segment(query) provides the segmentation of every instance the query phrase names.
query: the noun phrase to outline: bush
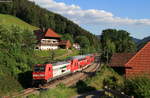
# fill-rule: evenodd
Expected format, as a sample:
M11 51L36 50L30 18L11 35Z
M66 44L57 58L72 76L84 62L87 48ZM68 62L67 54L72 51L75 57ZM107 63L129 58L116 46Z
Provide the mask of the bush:
M149 98L150 96L150 79L146 77L134 77L136 78L129 79L125 81L125 90L126 94L135 96L137 98Z
M86 81L88 85L89 84L91 87L95 87L97 89L102 89L105 88L103 87L107 85L108 86L111 88L119 90L121 90L120 86L121 87L123 87L124 83L124 78L116 73L114 70L109 67L105 65L100 65L102 66L99 72L96 73L96 76L90 78Z
M18 83L24 83L19 81L25 81L25 78L20 78L20 76L21 74L28 77L29 74L23 74L27 72L27 71L31 71L31 68L34 63L35 65L35 61L36 61L33 56L33 51L35 43L35 38L32 32L31 31L22 29L16 26L10 26L0 25L0 74L1 72L0 77L4 78L2 79L4 80L0 81L0 84L3 84L2 88L4 85L5 87L3 88L9 88L4 91L5 90L0 89L0 92L10 92L15 89L22 88L22 86ZM8 79L10 78L11 80ZM14 87L15 86L17 87Z

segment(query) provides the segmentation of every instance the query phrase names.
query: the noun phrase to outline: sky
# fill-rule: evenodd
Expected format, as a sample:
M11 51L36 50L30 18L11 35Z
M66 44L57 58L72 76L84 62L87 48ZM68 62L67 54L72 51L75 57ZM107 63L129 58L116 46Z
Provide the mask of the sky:
M150 8L149 3L150 5L150 0L30 0L28 1L33 1L40 6L56 13L58 13L64 16L73 21L85 29L96 35L100 35L102 31L102 30L110 28L117 29L122 29L128 31L133 37L141 39L145 37L150 36L150 11L149 13Z

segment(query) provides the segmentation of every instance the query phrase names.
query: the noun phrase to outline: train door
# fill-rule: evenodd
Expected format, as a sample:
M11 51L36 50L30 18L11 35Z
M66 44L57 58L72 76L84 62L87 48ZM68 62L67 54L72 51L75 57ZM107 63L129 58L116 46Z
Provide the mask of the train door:
M78 68L78 61L76 60L72 60L71 65L71 72L75 72Z
M51 64L47 64L46 68L47 66L46 71L46 77L45 77L47 81L50 81L53 76L53 72L52 65Z

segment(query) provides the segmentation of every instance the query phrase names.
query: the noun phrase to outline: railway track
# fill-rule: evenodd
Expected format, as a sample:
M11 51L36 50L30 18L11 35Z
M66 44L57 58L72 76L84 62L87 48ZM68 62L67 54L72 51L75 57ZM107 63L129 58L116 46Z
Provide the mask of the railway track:
M92 75L92 73L93 73L100 67L100 63L98 62L96 62L90 65L82 71L77 72L73 74L70 74L66 76L59 78L50 82L51 83L45 84L45 85L38 88L28 88L20 92L16 93L11 96L5 96L1 98L12 98L21 97L26 98L28 95L33 94L39 94L40 92L40 90L44 90L52 88L55 88L58 84L62 83L66 85L66 86L70 86L76 84L79 80L83 80L87 77Z

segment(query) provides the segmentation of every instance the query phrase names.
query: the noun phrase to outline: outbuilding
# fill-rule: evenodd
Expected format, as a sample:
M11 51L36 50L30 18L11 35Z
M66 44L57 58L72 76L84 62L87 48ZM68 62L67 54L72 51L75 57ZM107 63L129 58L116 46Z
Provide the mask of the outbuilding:
M117 72L121 75L125 76L126 78L136 76L145 75L150 77L150 42L148 42L143 48L136 53L117 53L113 54L113 56L111 58L109 65L111 67Z
M115 70L118 74L125 76L126 72L125 71L126 69L125 64L136 54L134 53L114 53L111 58L109 65L109 66Z
M132 57L125 65L126 69L125 68L126 76L126 77L137 76L141 75L145 75L150 77L150 42L148 42L144 47L135 54L136 55Z

